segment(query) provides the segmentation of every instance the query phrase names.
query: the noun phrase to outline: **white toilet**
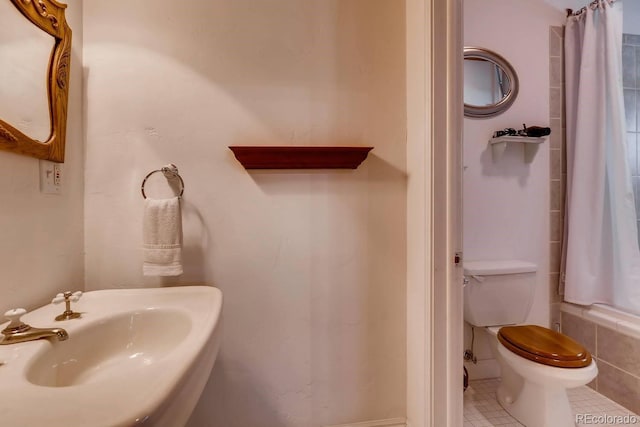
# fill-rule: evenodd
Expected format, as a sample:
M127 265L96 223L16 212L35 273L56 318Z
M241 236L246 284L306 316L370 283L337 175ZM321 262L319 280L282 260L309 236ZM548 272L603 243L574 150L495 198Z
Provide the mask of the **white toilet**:
M520 325L528 315L535 291L537 265L528 262L516 260L466 261L464 265L465 282L464 295L464 319L474 327L484 327L492 339L491 345L502 371L502 380L497 392L498 401L503 408L521 423L528 427L574 427L575 423L565 389L586 385L597 376L598 370L595 362L584 347L563 334L536 325Z

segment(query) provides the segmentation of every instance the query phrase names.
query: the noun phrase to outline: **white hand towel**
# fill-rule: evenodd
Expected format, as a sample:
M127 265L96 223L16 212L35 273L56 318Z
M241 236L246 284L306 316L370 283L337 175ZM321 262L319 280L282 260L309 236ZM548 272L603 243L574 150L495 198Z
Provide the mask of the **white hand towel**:
M183 273L181 253L182 249L182 224L180 202L178 197L167 199L145 199L143 222L143 243L144 255L143 272L145 276L177 276Z

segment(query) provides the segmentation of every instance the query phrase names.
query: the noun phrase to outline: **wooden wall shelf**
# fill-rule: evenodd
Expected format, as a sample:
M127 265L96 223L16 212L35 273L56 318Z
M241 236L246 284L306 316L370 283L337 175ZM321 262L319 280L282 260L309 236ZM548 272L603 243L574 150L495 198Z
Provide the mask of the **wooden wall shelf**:
M366 158L369 152L373 147L319 146L229 146L237 159L246 169L356 169Z

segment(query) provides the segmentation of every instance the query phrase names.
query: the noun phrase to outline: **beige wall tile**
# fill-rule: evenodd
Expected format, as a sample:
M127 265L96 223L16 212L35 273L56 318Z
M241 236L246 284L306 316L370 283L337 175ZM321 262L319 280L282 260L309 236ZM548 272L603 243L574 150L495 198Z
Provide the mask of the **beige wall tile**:
M564 77L563 74L563 66L561 57L551 57L549 62L550 70L549 69L550 75L550 87L555 87L560 88L562 85Z
M550 56L561 56L563 50L562 27L549 27L549 48Z
M561 303L551 303L550 306L550 328L553 330L561 330L561 311L560 309Z
M563 220L564 220L562 212L558 211L559 212L552 212L551 215L550 238L551 242L561 242L563 239Z
M592 322L567 313L563 312L561 317L562 323L562 332L584 346L592 355L596 355L596 325Z
M640 357L637 356L640 354L640 340L638 340L610 329L599 326L597 328L597 346L599 359L611 364L636 376L640 376Z
M550 207L551 211L564 211L564 180L551 180L550 197ZM552 236L552 241L554 240Z
M549 84L550 88L549 99L549 114L551 134L548 139L550 151L550 242L549 250L550 262L549 290L550 314L551 328L562 323L560 308L562 297L558 292L559 277L561 254L561 242L563 238L564 204L564 186L567 179L563 179L564 157L563 149L565 145L564 110L563 100L564 94L563 56L564 30L561 26L551 26L549 32ZM595 345L595 329L594 331L594 347Z
M551 179L560 179L562 175L562 153L560 149L550 149L550 169Z
M550 242L550 273L556 273L560 272L561 252L561 242Z
M562 303L562 297L558 294L559 278L559 273L551 273L549 276L549 287L550 303Z
M606 363L599 359L598 364L599 372L597 382L597 391L602 394L630 410L637 413L640 408L640 382L637 378L622 371Z
M561 118L553 118L550 120L551 134L549 135L550 149L560 149L562 142L562 136L564 132L563 127L562 129L563 124Z
M550 107L549 105L550 113L550 118L561 118L563 109L562 104L562 88L550 88Z

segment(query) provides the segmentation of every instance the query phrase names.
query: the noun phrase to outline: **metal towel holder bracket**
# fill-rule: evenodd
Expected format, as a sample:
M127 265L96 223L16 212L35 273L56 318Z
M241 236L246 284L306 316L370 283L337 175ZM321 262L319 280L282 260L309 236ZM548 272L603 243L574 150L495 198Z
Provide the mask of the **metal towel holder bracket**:
M148 178L152 175L159 172L163 173L167 179L178 178L180 185L180 192L177 197L181 198L184 192L184 182L178 171L177 165L172 164L168 164L160 169L154 170L147 174L143 180L141 186L141 192L144 199L148 199L145 193L145 185Z

